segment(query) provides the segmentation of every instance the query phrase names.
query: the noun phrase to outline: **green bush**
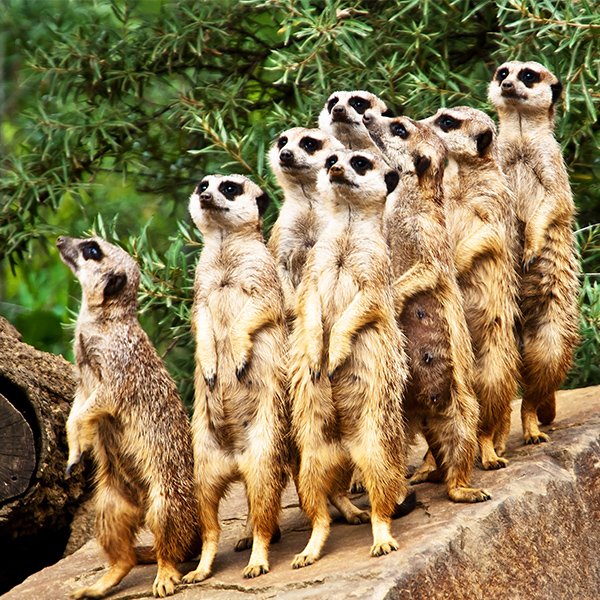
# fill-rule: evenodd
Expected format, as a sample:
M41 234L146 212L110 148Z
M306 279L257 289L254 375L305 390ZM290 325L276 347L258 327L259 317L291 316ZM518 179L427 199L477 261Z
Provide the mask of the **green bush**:
M557 132L570 173L582 228L599 221L598 97L600 65L600 21L593 3L585 1L396 1L289 0L209 1L55 0L51 3L4 0L0 41L5 60L0 92L2 160L0 164L0 311L21 324L26 341L70 357L70 331L57 332L56 323L68 324L78 306L78 286L52 246L58 234L81 236L92 229L119 242L136 257L144 273L140 298L143 323L189 400L194 357L189 329L192 275L200 245L187 214L187 200L198 180L209 172L240 172L266 188L276 200L265 221L267 233L275 218L281 197L264 158L279 131L295 125L313 126L327 96L337 89L369 89L410 117L426 117L443 105L467 104L490 112L486 88L496 65L508 59L534 59L547 65L565 84L564 100L558 107ZM598 349L598 281L592 274L584 280L582 296L582 342L571 384L584 385L600 382L594 356ZM600 272L596 240L584 250L584 268L590 273Z

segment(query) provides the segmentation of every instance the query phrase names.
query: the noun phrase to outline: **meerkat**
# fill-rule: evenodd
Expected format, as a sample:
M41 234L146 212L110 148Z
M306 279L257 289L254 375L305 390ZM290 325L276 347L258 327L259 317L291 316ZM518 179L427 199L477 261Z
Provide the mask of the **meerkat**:
M193 461L190 422L173 381L137 318L137 296L140 280L139 268L129 254L100 238L78 239L60 236L56 242L62 259L80 281L82 289L82 306L77 321L74 349L79 377L75 399L67 423L69 453L67 475L85 452L92 452L96 468L95 479L96 527L98 541L109 558L109 569L95 584L72 593L73 598L101 598L139 562L133 544L140 526L146 524L155 536L153 553L158 564L158 572L153 585L153 595L163 597L174 593L175 585L182 579L175 565L199 552L194 490Z
M371 137L400 173L400 181L395 191L387 199L384 217L384 230L390 249L394 279L395 307L399 325L408 339L407 350L410 358L412 386L406 396L405 409L411 438L418 430L425 435L431 452L424 466L412 479L412 483L444 477L448 495L455 502L478 502L492 498L488 491L469 487L476 448L479 407L472 389L473 355L450 249L450 243L443 210L443 178L445 150L441 141L429 128L406 117L388 118L366 111L363 118Z
M311 251L298 292L297 320L292 334L290 367L292 416L292 432L300 453L300 466L297 484L301 505L313 523L312 533L305 549L295 557L292 566L298 568L311 564L318 559L329 532L330 518L327 508L327 498L333 485L349 475L353 466L359 467L364 476L372 507L371 519L373 536L372 556L386 554L399 547L390 532L390 520L399 499L407 498L402 400L407 371L402 335L395 322L389 252L382 233L382 217L386 195L396 184L398 175L378 157L368 152L355 152L343 149L330 155L318 177L318 189L330 214L327 227Z
M572 229L575 210L567 173L559 146L553 135L555 106L562 93L562 84L550 71L537 62L510 61L498 67L489 86L489 98L497 109L499 121L498 149L500 165L516 198L516 212L519 229L520 266L519 271L521 320L519 330L521 345L523 395L521 413L525 444L535 444L548 441L550 437L539 430L538 423L549 424L555 419L555 394L571 365L574 349L578 341L578 310L579 271Z
M318 123L319 128L338 139L346 148L353 149L367 150L380 155L380 150L370 137L367 130L362 121L362 117L367 109L377 114L389 117L393 116L392 111L382 100L372 93L365 91L339 91L330 95L319 116Z
M279 185L284 191L285 199L276 222L272 229L268 247L275 258L285 297L287 320L293 320L295 303L295 292L301 280L309 251L315 244L327 220L327 214L316 188L318 172L322 169L326 158L333 150L342 149L343 145L335 138L321 130L296 127L281 133L269 152L270 165Z
M265 246L261 231L261 217L270 199L255 183L240 175L212 175L204 178L191 196L189 209L193 220L203 237L204 246L196 270L192 323L196 344L195 399L192 429L200 525L203 543L201 558L197 568L184 577L184 583L200 582L209 576L216 553L220 530L218 515L219 502L232 482L241 479L245 485L253 530L252 553L242 576L250 578L269 572L268 549L272 536L277 534L282 492L286 482L289 459L289 416L286 400L286 363L287 343L282 291L274 260Z
M443 108L431 117L422 121L440 137L446 148L447 163L443 179L445 212L465 315L475 355L474 390L480 404L480 415L478 439L483 469L497 469L507 465L508 461L502 457L510 428L511 402L516 398L519 358L515 329L518 314L516 277L513 247L516 236L512 196L505 177L496 161L496 127L491 118L480 110L462 106L451 109Z

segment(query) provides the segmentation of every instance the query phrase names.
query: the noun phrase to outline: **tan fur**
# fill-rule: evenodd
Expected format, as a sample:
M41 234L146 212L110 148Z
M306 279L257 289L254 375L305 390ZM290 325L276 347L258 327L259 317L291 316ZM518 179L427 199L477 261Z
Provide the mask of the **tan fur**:
M371 139L362 121L363 113L368 110L379 115L392 116L391 111L384 102L375 95L369 92L361 90L357 91L339 91L331 94L320 114L318 122L319 128L338 139L345 147L351 149L366 150L381 155L381 151Z
M249 512L254 528L252 552L243 577L254 577L269 571L268 549L271 538L277 531L282 492L287 478L289 417L287 413L285 384L286 336L283 307L283 295L273 259L266 248L262 237L259 207L267 196L253 182L240 175L222 176L214 175L204 178L190 199L190 213L204 240L204 246L197 266L192 314L192 327L196 341L195 401L192 425L196 478L199 500L199 514L203 539L203 551L197 569L183 577L186 583L201 581L209 576L216 553L220 529L218 518L219 502L233 481L243 479L248 497Z
M272 229L268 247L276 261L278 273L282 282L286 303L286 313L289 319L294 319L295 292L301 280L309 251L315 244L326 223L328 216L316 188L318 172L323 168L325 160L333 150L344 148L342 144L332 136L318 129L309 129L297 127L281 133L277 141L270 150L269 161L278 183L285 193L285 200L280 210L278 218Z
M96 584L73 593L74 598L101 598L126 575L137 562L133 544L139 527L146 524L155 536L152 558L158 561L158 572L153 585L153 595L162 597L173 594L175 586L182 579L175 565L199 551L194 495L192 446L189 420L177 393L176 386L137 319L137 295L140 278L138 267L127 253L99 238L84 240L62 237L56 242L63 260L73 271L81 283L83 296L75 334L75 354L79 375L77 392L67 424L67 435L69 446L69 471L81 458L83 452L91 451L96 465L96 526L98 541L108 556L110 568Z
M398 499L403 500L407 492L404 478L405 454L402 408L402 397L407 370L402 337L395 323L388 251L382 235L382 214L387 191L383 175L391 170L375 155L341 150L328 158L327 167L319 175L318 188L331 215L328 226L310 254L303 279L298 290L297 319L292 338L290 367L293 435L300 451L298 490L302 505L314 525L307 547L293 561L293 568L305 567L318 559L328 534L330 520L326 500L333 484L345 480L353 466L359 467L364 476L372 507L373 555L386 554L398 547L390 532L390 520ZM366 158L374 167L360 175L351 164L358 157Z
M511 403L516 396L519 358L515 330L518 312L517 303L517 282L514 264L515 223L512 196L503 174L496 161L495 124L485 113L468 107L457 107L452 109L441 109L432 117L423 121L442 139L446 148L448 163L444 173L444 201L446 217L465 315L475 353L474 390L480 404L480 417L478 438L483 469L494 469L506 466L508 460L502 459L510 426Z
M498 147L500 164L516 197L516 212L519 225L520 261L523 267L519 268L521 324L523 399L521 412L525 443L538 443L546 441L550 438L538 428L538 419L545 425L555 418L555 392L561 384L571 364L573 351L578 341L578 266L572 230L574 214L574 205L567 175L560 148L553 135L555 104L562 90L559 80L540 63L511 61L498 67L489 88L489 97L498 111L499 121Z
M448 232L445 225L442 185L445 151L441 140L425 126L405 117L389 118L378 116L367 111L364 117L365 123L373 139L400 172L400 182L396 190L388 197L384 219L384 230L390 247L394 274L395 306L399 324L408 338L407 350L411 360L412 389L406 397L406 412L411 432L423 431L441 473L429 471L430 460L413 479L414 483L442 476L445 480L449 497L454 501L473 502L486 500L492 496L485 490L469 488L476 446L476 438L479 410L472 388L473 355L452 260Z

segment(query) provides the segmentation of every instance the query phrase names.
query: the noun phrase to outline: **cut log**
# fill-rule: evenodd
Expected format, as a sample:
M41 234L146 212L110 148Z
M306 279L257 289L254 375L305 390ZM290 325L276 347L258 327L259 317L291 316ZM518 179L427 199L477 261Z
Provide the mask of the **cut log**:
M0 319L0 595L31 573L61 558L71 533L71 522L80 505L90 494L83 467L78 466L67 480L65 473L68 453L65 428L76 386L74 366L64 359L38 350L22 342L19 334L4 318Z
M36 452L32 430L22 414L14 407L4 395L0 394L0 504L22 494L29 486L36 464Z

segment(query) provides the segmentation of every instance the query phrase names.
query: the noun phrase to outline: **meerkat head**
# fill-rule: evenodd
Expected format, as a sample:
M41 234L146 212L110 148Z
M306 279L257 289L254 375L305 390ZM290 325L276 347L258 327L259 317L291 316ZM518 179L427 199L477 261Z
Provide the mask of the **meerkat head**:
M360 211L364 215L383 210L386 198L397 186L399 179L399 173L390 167L378 156L367 151L343 149L334 152L327 157L325 164L318 177L318 189L327 204L332 208L343 207L344 209L349 206Z
M392 116L392 112L384 102L372 93L364 91L341 91L331 94L320 114L318 122L319 128L334 136L348 148L357 149L370 149L373 144L362 122L362 115L368 110L380 115Z
M198 185L190 198L189 210L194 223L203 235L215 229L230 231L238 231L249 228L260 231L261 225L261 219L270 202L269 196L256 184L242 175L207 175Z
M536 62L509 61L503 64L497 68L488 89L489 98L499 111L515 111L523 114L542 113L553 117L555 104L561 96L563 87L561 82L544 66Z
M419 185L430 184L440 188L443 177L445 156L445 148L439 137L425 125L414 121L407 117L398 117L390 118L366 111L363 117L363 121L373 141L380 149L388 161L403 174L412 173L418 177Z
M436 114L420 122L431 128L440 138L444 144L448 156L460 160L475 160L492 157L495 149L496 126L491 118L483 112L466 106L439 109Z
M309 129L297 127L282 132L277 140L273 145L269 153L269 162L280 186L285 189L291 184L315 186L318 174L322 168L326 158L334 150L343 149L343 145L334 137L319 129Z
M121 309L137 311L137 297L140 280L140 274L138 266L128 253L98 237L86 239L78 239L62 236L57 239L56 244L64 263L69 266L81 284L84 301L88 308L99 308L106 309L117 306Z

